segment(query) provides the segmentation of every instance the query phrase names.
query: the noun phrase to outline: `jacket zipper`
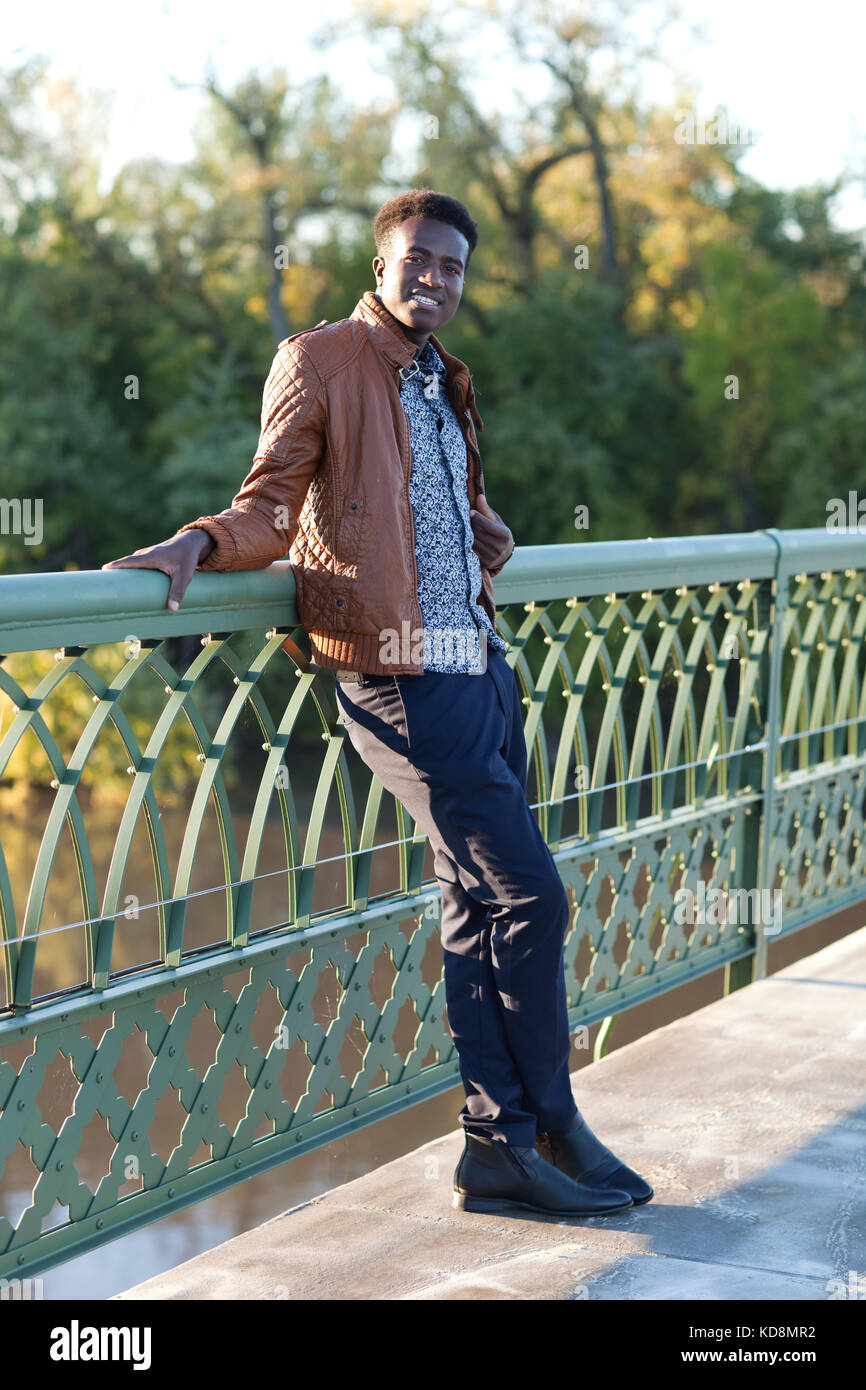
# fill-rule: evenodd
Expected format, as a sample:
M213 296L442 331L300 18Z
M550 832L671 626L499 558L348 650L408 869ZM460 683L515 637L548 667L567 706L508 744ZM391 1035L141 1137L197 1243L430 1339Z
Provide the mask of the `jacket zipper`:
M409 421L400 398L400 407L402 418L401 453L404 475L406 501L409 518L412 570L414 582L414 606L420 624L423 628L423 619L418 598L418 582L417 561L415 547L415 536L414 517L409 490L410 486L411 464L411 442ZM414 648L414 637L411 644Z

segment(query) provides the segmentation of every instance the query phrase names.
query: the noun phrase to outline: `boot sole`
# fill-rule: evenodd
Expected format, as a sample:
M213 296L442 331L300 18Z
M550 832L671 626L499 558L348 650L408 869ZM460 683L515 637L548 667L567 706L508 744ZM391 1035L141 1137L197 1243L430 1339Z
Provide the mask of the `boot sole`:
M619 1205L593 1210L577 1211L573 1209L556 1209L539 1206L513 1199L503 1198L490 1198L478 1197L452 1190L452 1206L459 1210L482 1213L500 1211L515 1208L525 1209L547 1215L588 1217L615 1214L628 1210L635 1204L631 1201Z

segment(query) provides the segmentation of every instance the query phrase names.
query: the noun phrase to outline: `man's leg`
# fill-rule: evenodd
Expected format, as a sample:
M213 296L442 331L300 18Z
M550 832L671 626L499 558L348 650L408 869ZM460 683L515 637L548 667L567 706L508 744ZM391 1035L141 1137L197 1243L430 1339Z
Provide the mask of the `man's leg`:
M499 1005L491 957L491 927L488 919L489 907L464 889L457 864L446 848L437 827L433 826L431 844L435 841L434 869L441 888L442 904L441 929L448 1024L456 1047L466 1099L458 1119L465 1129L501 1141L528 1147L535 1143L536 1121L523 1102L523 1082L511 1050Z
M524 1147L534 1144L536 1129L564 1127L576 1113L568 1076L569 1040L561 952L568 915L566 895L552 858L527 803L525 793L526 764L520 700L512 671L497 652L483 676L425 675L383 679L361 686L339 687L351 741L388 790L398 797L429 837L443 894L442 932L449 1022L459 1055L467 1100L461 1119L465 1128Z
M502 654L494 650L489 661L489 669L497 686L506 719L506 742L501 751L520 789L521 810L536 858L548 866L550 877L563 901L563 916L556 963L552 965L553 993L551 997L549 975L539 981L543 992L537 996L537 1007L514 1014L507 1006L504 969L499 967L510 943L508 910L497 907L491 910L493 967L512 1050L516 1057L530 1060L521 1067L525 1095L537 1119L539 1132L567 1126L577 1113L570 1082L571 1035L569 1029L562 946L570 915L567 896L554 860L526 800L527 760L522 707L519 688L515 675ZM550 1051L550 1061L539 1065L532 1062L541 1054L532 1035L539 1024L546 1033Z

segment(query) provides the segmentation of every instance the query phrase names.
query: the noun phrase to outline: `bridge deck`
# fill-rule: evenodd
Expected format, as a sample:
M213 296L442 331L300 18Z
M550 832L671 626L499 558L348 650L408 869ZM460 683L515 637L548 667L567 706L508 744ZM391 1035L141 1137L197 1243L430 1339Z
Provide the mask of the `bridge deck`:
M655 1186L654 1201L618 1217L558 1220L527 1212L504 1215L463 1214L450 1206L451 1177L463 1145L459 1129L290 1211L118 1296L122 1299L748 1299L821 1300L852 1296L851 1282L866 1275L866 927L782 971L631 1043L574 1075L576 1100L596 1133Z

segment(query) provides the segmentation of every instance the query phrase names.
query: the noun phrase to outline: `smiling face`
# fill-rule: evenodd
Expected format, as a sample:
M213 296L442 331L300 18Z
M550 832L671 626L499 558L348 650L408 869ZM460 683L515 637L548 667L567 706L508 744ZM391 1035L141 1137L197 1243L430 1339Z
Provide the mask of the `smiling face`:
M461 299L469 247L466 238L455 227L432 218L410 217L393 230L391 243L384 258L378 254L372 263L377 283L376 294L384 306L400 323L407 337L420 347L454 316Z

